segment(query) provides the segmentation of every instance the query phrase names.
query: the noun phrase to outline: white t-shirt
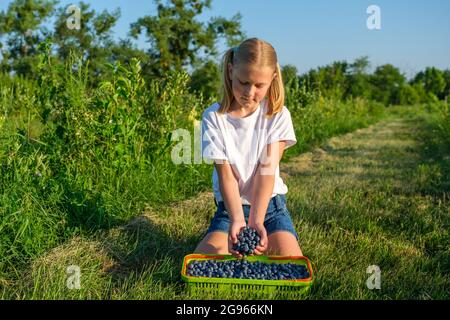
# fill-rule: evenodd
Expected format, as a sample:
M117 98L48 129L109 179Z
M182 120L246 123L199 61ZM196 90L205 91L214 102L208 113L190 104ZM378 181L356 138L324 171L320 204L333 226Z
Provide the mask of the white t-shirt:
M217 111L221 105L216 103L207 108L202 115L202 151L203 159L208 163L213 163L213 160L228 160L238 180L239 191L242 204L250 204L253 180L258 162L263 160L265 145L280 141L286 141L285 150L297 142L289 110L284 106L282 110L269 119L265 118L268 109L268 102L265 98L253 113L243 118L236 118L228 114L219 114ZM272 197L278 194L286 194L288 189L281 178L279 172L279 166L276 167L275 182ZM214 195L217 201L224 201L220 192L218 174L214 167L212 180Z

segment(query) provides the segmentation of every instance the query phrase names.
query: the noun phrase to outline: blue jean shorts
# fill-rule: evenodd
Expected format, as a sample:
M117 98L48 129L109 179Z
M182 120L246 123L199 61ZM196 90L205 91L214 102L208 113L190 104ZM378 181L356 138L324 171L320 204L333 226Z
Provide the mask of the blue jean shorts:
M264 226L266 229L268 235L278 231L286 231L292 233L298 241L298 236L296 232L289 212L286 206L286 199L284 194L278 194L270 199L264 221ZM217 209L209 227L207 233L220 231L228 234L231 223L228 212L223 201L217 202L215 199ZM250 205L242 205L245 220L247 224L250 210Z

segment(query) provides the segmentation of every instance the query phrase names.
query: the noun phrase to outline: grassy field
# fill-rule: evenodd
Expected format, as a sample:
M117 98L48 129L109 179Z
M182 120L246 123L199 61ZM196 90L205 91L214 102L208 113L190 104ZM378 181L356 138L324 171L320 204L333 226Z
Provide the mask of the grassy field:
M312 261L316 278L310 294L301 298L312 299L448 299L450 295L450 249L449 232L450 208L449 197L450 165L449 118L443 118L442 114L422 107L391 107L382 120L365 128L329 139L322 143L307 144L315 147L297 154L290 154L281 165L282 175L289 188L288 206L299 234L302 251ZM140 299L259 298L254 295L210 295L194 296L187 293L180 277L180 270L183 256L191 252L203 236L214 210L213 194L208 191L197 193L188 199L165 205L149 201L138 215L106 228L64 235L64 228L60 228L60 240L25 259L13 277L3 275L0 283L2 299ZM370 290L366 287L367 269L372 264L381 268L381 290ZM72 265L79 266L81 273L80 289L68 289L66 282L69 275L66 269ZM57 236L56 231L44 228L43 232ZM131 203L123 203L124 207L138 209Z

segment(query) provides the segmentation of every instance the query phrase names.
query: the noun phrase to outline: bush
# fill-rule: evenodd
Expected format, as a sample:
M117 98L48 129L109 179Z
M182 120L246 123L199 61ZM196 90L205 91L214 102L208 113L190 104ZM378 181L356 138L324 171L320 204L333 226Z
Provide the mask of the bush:
M38 82L26 82L19 79L12 80L1 89L0 112L1 116L0 149L0 224L1 236L0 253L2 257L0 275L10 274L26 265L27 261L72 236L110 227L119 224L140 213L147 204L158 206L195 193L208 186L211 170L210 166L174 165L170 156L170 150L172 145L171 134L174 129L181 127L192 131L194 120L199 120L199 107L205 104L203 100L188 92L188 77L185 73L171 72L165 80L146 84L142 78L139 61L133 60L129 66L109 65L113 72L112 79L105 81L97 88L88 87L87 69L74 54L66 65L56 64L46 52L41 57Z
M414 105L420 102L420 97L416 90L414 86L408 84L404 84L400 89L399 96L399 104L402 105Z

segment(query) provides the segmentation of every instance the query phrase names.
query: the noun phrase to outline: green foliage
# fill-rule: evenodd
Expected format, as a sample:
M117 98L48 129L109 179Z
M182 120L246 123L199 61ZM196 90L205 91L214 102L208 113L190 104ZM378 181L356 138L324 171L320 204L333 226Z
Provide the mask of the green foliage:
M334 98L324 98L322 95L314 98L313 102L308 105L302 105L298 103L291 105L290 109L298 139L298 143L287 152L298 153L305 151L309 146L314 145L334 135L349 132L361 127L367 126L375 121L379 120L384 115L384 109L382 105L374 101L368 101L360 98L350 99L345 102Z
M446 141L448 146L450 147L450 103L448 102L444 102L440 101L434 105L433 110L438 116L437 125L438 123L439 132L444 141Z
M101 81L101 77L109 77L105 62L128 64L133 56L141 61L146 81L156 77L163 78L169 70L183 71L191 68L197 72L193 77L192 90L203 92L204 96L209 96L210 89L218 90L218 82L209 84L198 76L200 70L207 72L212 80L217 73L217 68L214 64L218 57L216 45L219 40L226 40L227 44L232 46L243 40L244 36L240 28L240 14L236 15L232 18L214 17L207 23L199 23L196 18L211 6L211 0L195 1L170 0L165 2L156 0L158 11L156 16L144 16L131 25L130 36L135 39L144 31L152 47L146 52L137 48L130 38L114 41L111 36L111 31L120 16L120 10L96 12L83 2L77 4L81 12L80 29L71 29L66 26L70 13L66 12L67 7L55 8L57 1L43 0L17 0L12 2L7 11L0 13L0 34L7 35L6 44L0 43L1 54L0 71L8 73L12 71L30 78L36 78L38 61L38 43L48 39L52 39L52 50L64 64L70 57L70 52L75 52L85 62L89 60L88 68L91 84L96 85ZM56 17L53 33L42 27L46 19Z
M339 99L343 98L346 91L348 83L346 75L349 67L348 63L344 61L336 61L329 65L317 68L317 70L312 70L300 78L300 81L306 85L309 91L313 91L318 90L322 95Z
M4 34L7 35L6 44L2 50L3 60L1 66L1 71L5 72L14 71L17 75L32 76L36 75L36 68L38 60L37 56L38 52L38 44L49 37L49 31L43 26L46 20L53 14L56 1L52 0L15 0L9 4L8 9L4 12L0 12L0 35Z
M428 68L423 72L419 72L411 82L407 84L405 76L401 73L399 69L390 64L381 65L376 68L373 74L368 74L367 71L370 65L368 57L356 58L353 63L348 63L344 61L338 62L333 62L332 64L314 69L299 77L300 87L304 86L306 91L312 92L314 91L318 92L325 97L333 97L339 99L349 99L358 97L369 100L374 100L383 103L384 105L409 104L432 102L445 99L449 92L446 79L450 79L449 72L444 72L434 68ZM287 87L291 86L286 82Z
M291 108L295 108L297 109L308 106L312 104L318 99L320 95L319 90L308 90L307 85L303 82L301 83L299 78L297 78L289 81L285 86L285 104Z
M444 91L443 96L448 98L448 97L450 94L450 70L448 69L444 71L443 70L443 74L446 84Z
M207 61L202 65L195 69L191 75L191 79L189 87L194 91L201 93L207 99L219 97L222 77L221 71L218 65L212 61Z
M58 57L63 61L67 61L70 57L70 52L77 52L82 58L83 62L89 60L89 67L91 76L96 77L101 74L103 76L108 76L105 66L105 61L111 61L111 52L116 45L112 39L111 30L115 25L120 16L120 9L117 9L111 13L105 10L101 13L97 13L90 9L90 5L81 1L77 6L80 10L81 17L79 29L69 29L66 24L70 14L66 12L66 7L59 8L56 15L56 19L54 27L53 42L57 49Z
M152 47L148 49L148 54L155 63L150 66L150 74L160 77L170 69L179 70L190 65L195 66L200 62L199 58L200 52L208 57L215 57L217 53L215 46L216 41L221 37L225 37L229 45L233 45L243 38L240 29L240 16L236 15L230 21L223 18L213 18L206 24L196 21L195 18L203 12L204 8L210 8L211 4L211 0L202 0L204 1L192 0L187 1L179 0L170 0L165 4L158 0L157 15L153 16L148 15L139 19L131 25L130 35L136 39L143 31Z
M1 221L2 239L0 249L3 258L0 273L10 273L24 265L29 259L56 245L68 237L110 227L125 220L143 208L145 203L161 203L178 197L182 194L192 194L205 187L211 170L208 166L174 165L170 156L172 131L178 127L193 130L193 121L199 117L197 107L206 104L202 99L190 94L188 90L189 76L182 72L171 72L164 81L155 81L147 85L142 77L139 60L132 60L130 66L123 66L119 63L107 67L111 69L111 79L103 82L98 88L89 88L89 72L81 57L71 54L66 64L60 64L50 54L50 43L42 43L38 77L36 82L13 79L4 75L5 80L0 92L1 129L0 162L1 176L0 183Z
M420 72L414 77L413 83L423 86L424 89L428 96L429 100L435 100L436 97L441 99L445 97L446 81L443 72L433 67L428 67L424 72Z
M290 64L282 66L282 76L284 85L287 86L294 81L298 81L298 72L297 68L293 65L288 65Z
M348 75L348 82L347 91L345 95L348 97L361 97L367 99L371 99L371 92L370 79L367 73L370 63L367 56L365 56L356 59L350 66L350 71Z
M201 93L207 100L218 97L220 89L220 55L215 44L224 40L230 48L244 39L245 35L241 30L241 17L238 13L230 19L215 16L205 23L198 21L198 17L211 7L211 0L155 0L157 11L154 15L146 15L131 24L128 38L113 41L111 31L120 16L120 10L96 12L83 2L77 4L81 11L81 25L79 30L67 28L68 14L65 7L56 7L56 1L48 0L14 0L6 11L0 13L0 34L5 34L0 39L0 48L1 52L0 71L4 73L13 72L31 79L37 79L38 53L38 43L51 39L51 49L60 61L54 63L65 64L70 58L70 52L75 52L87 66L89 86L96 86L106 78L112 77L112 69L105 66L118 62L122 65L129 65L134 57L141 62L142 73L147 85L155 78L164 79L169 71L174 70L179 72L189 70L190 76L189 91ZM389 64L378 66L373 74L368 73L370 63L367 55L356 59L351 63L344 61L335 61L328 65L319 67L301 76L297 76L297 69L291 65L283 66L283 72L285 87L302 88L304 93L297 89L288 89L296 94L306 103L311 92L336 99L349 99L359 97L365 99L374 99L386 105L403 103L430 102L445 99L450 91L450 72L431 68L417 74L414 80L407 84L405 78L396 67ZM144 35L150 47L145 51L137 48L133 40ZM46 30L42 25L50 18L55 18L54 31Z
M416 90L415 86L409 84L405 84L400 87L399 96L399 104L402 105L413 105L418 103L422 100L419 94Z
M386 105L399 103L399 98L400 88L402 87L406 80L404 75L400 73L399 69L390 64L386 64L376 68L376 69L370 80L373 86L373 91L372 96L375 100L380 102Z
M441 129L444 137L445 136L446 138L449 146L450 144L450 107L448 103L447 106L444 112L443 120L442 122Z

